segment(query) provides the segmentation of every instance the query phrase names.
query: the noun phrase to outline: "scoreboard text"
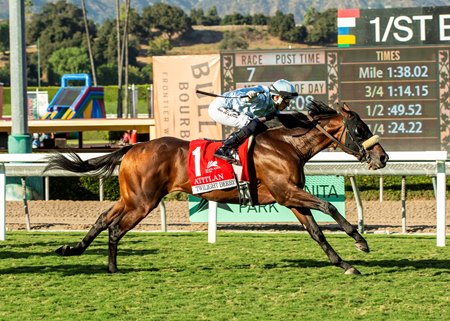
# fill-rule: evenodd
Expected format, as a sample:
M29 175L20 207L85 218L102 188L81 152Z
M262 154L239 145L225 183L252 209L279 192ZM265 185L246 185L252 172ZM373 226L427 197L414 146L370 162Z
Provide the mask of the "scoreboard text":
M294 83L299 94L296 100L292 101L289 109L302 111L310 99L321 100L331 105L340 102L345 102L365 120L374 134L381 135L384 146L390 151L449 150L450 70L450 46L417 47L369 48L337 48L273 51L252 51L222 52L221 60L223 91L260 84L269 85L278 79L284 78Z

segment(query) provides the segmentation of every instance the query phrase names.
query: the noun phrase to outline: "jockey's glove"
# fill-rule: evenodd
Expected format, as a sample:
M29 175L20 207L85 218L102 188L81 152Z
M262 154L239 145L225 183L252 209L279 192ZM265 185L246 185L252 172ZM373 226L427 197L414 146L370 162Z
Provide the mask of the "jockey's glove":
M247 91L247 96L246 100L249 102L253 100L254 98L258 96L258 92L254 91L249 91L248 93Z
M268 121L276 117L278 114L277 112L273 112L265 116L266 121Z

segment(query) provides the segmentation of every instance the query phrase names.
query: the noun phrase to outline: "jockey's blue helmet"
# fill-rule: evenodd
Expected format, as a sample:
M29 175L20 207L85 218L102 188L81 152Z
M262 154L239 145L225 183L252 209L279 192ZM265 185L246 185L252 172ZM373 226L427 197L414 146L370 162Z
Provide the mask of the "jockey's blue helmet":
M286 80L282 79L280 79L273 83L269 88L272 95L276 95L280 96L284 99L291 99L297 96L298 96L298 94L295 89L295 86L290 82Z

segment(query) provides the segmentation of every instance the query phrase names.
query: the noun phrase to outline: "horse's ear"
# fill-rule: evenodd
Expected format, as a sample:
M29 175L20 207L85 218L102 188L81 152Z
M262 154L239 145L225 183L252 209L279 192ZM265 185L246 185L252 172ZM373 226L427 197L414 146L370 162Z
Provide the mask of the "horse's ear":
M350 116L350 112L351 110L349 106L344 102L343 104L337 104L337 108L338 112L347 118L351 117Z

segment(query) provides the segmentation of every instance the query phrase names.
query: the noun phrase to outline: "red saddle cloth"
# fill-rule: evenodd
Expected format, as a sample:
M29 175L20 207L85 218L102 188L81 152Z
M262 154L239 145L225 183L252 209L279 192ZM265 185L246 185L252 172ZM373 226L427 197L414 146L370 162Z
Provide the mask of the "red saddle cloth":
M215 142L199 139L190 142L188 162L188 173L194 194L199 194L213 190L229 188L237 185L234 175L233 166L224 160L214 157L214 152L223 144L220 142ZM249 181L247 162L248 138L238 149L238 154L243 168L241 177L237 177L242 181Z

